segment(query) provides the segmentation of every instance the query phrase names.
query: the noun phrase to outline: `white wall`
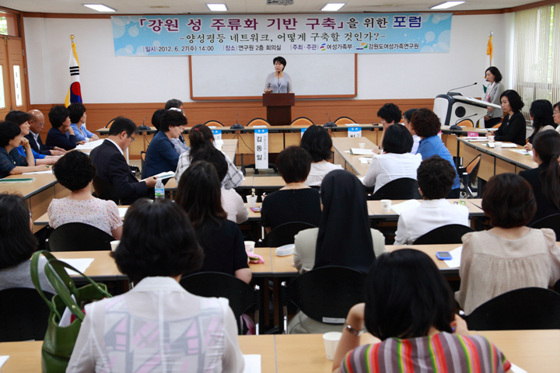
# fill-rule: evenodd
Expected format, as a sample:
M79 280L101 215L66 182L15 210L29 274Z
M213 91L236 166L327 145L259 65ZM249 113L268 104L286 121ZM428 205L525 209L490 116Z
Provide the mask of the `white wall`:
M31 104L43 104L62 103L66 95L69 80L68 61L70 50L70 34L74 34L80 63L82 94L85 103L128 103L163 102L173 96L189 102L188 60L186 56L168 57L115 57L114 52L111 19L60 19L31 17L24 20L28 65ZM510 87L510 75L507 70L506 45L509 41L511 21L506 14L488 15L454 16L452 22L450 53L418 54L380 54L358 55L358 99L386 99L431 98L450 89L477 81L480 85L461 91L464 95L481 96L484 71L486 67L486 45L490 31L494 31L494 64L502 70L506 87Z

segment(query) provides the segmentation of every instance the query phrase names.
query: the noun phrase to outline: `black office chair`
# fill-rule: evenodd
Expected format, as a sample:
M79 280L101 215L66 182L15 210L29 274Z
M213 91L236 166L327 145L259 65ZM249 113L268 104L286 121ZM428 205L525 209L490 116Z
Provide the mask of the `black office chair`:
M543 218L529 225L533 228L548 228L553 229L556 235L557 239L557 241L560 236L560 214L554 214Z
M12 288L0 291L0 342L35 340L43 340L46 332L50 310L35 288ZM54 294L45 293L47 299L51 299Z
M464 234L475 231L471 227L459 224L449 224L434 229L417 238L412 244L459 244L462 242L461 239Z
M357 271L349 268L338 266L329 266L314 269L294 279L289 285L284 280L281 284L282 325L284 334L287 330L288 304L290 302L296 305L305 315L314 320L326 324L339 325L343 324L350 308L354 305L365 300L365 284L366 274Z
M299 231L311 228L315 228L315 226L309 223L297 221L282 224L272 229L270 233L265 237L261 246L266 247L276 247L288 244L294 243L294 238Z
M107 250L111 250L110 242L114 240L114 237L95 227L84 223L67 223L53 230L48 239L48 246L51 251L84 251Z
M474 198L475 196L473 190L478 194L478 188L473 189L472 185L477 181L477 177L481 159L481 155L480 154L472 160L465 168L459 168L458 172L462 179L462 185L461 192L468 198Z
M386 184L375 192L371 198L373 200L390 199L394 200L403 199L419 199L421 198L420 194L418 190L418 184L417 180L410 178L400 178L392 181Z
M254 318L256 334L259 334L260 289L257 284L253 288L241 280L231 275L219 272L200 272L182 278L180 282L181 286L191 293L199 296L208 297L221 297L229 299L229 305L233 312L237 321L239 334L242 334L242 329L241 316L253 307L254 309Z
M477 307L470 315L466 316L467 325L470 330L512 330L535 329L560 329L560 294L548 289L533 287L527 287L510 291L494 298Z

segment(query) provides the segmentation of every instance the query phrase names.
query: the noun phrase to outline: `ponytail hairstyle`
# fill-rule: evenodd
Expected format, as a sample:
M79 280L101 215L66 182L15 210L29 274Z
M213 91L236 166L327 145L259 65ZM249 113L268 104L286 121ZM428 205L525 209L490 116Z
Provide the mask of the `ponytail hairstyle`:
M542 187L542 192L547 199L554 204L557 209L560 209L560 166L557 159L560 157L560 134L553 130L547 130L536 135L533 142L534 151L537 153L543 164L546 168L539 175Z
M199 150L204 148L208 146L213 146L211 141L215 140L214 139L212 132L206 125L202 124L197 124L190 130L189 135L189 140L191 148L189 154L191 161Z

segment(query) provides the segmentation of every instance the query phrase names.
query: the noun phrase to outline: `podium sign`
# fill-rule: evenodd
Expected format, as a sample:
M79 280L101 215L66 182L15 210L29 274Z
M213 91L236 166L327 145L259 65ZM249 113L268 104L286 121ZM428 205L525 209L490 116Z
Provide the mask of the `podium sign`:
M291 121L291 106L295 106L295 97L294 93L263 93L263 106L267 106L267 121L272 125L290 125Z

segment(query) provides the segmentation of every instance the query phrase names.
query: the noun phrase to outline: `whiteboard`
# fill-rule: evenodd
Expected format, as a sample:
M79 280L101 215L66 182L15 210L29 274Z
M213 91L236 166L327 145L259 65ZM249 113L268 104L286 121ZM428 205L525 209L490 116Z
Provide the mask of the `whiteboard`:
M226 56L220 55L218 56L194 56L190 57L192 99L227 97L260 97L264 90L266 76L274 71L272 60L277 55L234 55ZM307 55L283 55L287 62L284 72L290 74L296 96L356 96L356 62L355 54L309 54Z

